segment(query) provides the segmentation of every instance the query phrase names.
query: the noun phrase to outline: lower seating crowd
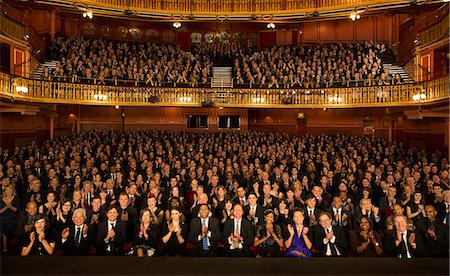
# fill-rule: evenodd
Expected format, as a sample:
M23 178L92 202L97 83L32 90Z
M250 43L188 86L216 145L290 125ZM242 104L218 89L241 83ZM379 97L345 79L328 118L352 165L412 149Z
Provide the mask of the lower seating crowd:
M430 153L398 143L371 137L336 135L306 135L301 137L252 131L235 132L201 133L157 131L126 131L89 130L79 135L59 138L40 145L33 143L12 150L0 149L1 198L0 203L2 247L3 254L38 255L106 255L169 256L312 257L345 256L367 257L386 256L398 258L449 257L448 233L450 197L448 158L438 151Z
M50 43L47 58L59 61L53 73L47 66L42 75L43 80L111 85L123 84L154 87L161 86L207 87L211 85L212 66L233 66L233 82L235 87L250 88L330 88L404 84L399 74L393 76L381 63L393 58L392 52L385 44L371 42L357 43L291 46L279 46L268 49L262 49L258 52L250 41L244 42L230 42L198 43L193 46L192 52L185 52L178 46L107 40L96 38L75 37L69 38L60 37Z

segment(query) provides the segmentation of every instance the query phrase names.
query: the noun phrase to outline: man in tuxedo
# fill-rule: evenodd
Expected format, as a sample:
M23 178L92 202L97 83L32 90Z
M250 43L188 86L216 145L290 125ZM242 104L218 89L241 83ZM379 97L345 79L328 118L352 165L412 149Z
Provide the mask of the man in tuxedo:
M26 233L30 231L33 227L33 222L35 218L38 211L38 206L36 202L32 201L26 204L25 215L19 218L18 221L15 233L15 236L21 241L25 234Z
M134 183L130 183L128 187L125 188L126 191L130 200L130 206L131 206L137 209L135 210L141 210L142 208L143 203L143 199L141 195L139 195L137 185Z
M255 193L250 193L248 196L248 200L249 204L245 206L244 205L243 211L244 209L244 217L248 219L252 224L252 226L256 226L258 224L263 224L264 222L264 209L261 205L257 203L257 197Z
M350 220L350 212L344 209L343 207L343 203L342 199L338 196L334 196L331 203L331 207L328 211L332 216L332 224L334 225L338 225L344 228L345 229L349 229L351 225Z
M328 212L323 212L319 215L318 220L321 227L316 227L314 235L314 247L319 250L319 256L326 257L334 257L345 256L345 250L348 244L345 235L344 231L341 226L336 225L332 225L332 217Z
M64 229L61 234L61 242L60 246L62 250L62 255L88 255L93 239L92 233L89 229L89 225L85 224L86 218L86 212L84 209L78 208L73 213L72 217L73 225L69 227Z
M119 213L119 219L123 222L125 223L127 231L126 240L126 242L130 242L133 240L134 230L136 226L138 223L138 214L136 209L130 205L130 200L127 193L126 192L122 192L119 196L117 209Z
M449 250L448 233L449 227L444 224L437 219L437 213L436 208L432 205L425 205L425 211L426 217L422 221L418 222L417 230L418 234L420 234L428 253L430 257L448 257Z
M199 210L199 216L192 218L190 226L190 231L188 237L188 241L193 244L193 252L194 256L201 256L212 257L217 256L217 242L221 240L221 235L219 225L219 221L215 218L209 216L210 212L210 208L208 204L201 204Z
M248 204L248 201L246 195L246 189L245 191L244 187L239 187L237 190L237 196L233 199L233 203L236 204L241 204L239 205L244 206Z
M384 229L384 221L382 217L382 213L378 207L376 207L372 204L370 199L363 199L365 198L361 199L359 203L359 207L355 212L355 217L364 216L371 219L371 220L374 224L374 230L378 231L379 230Z
M317 201L314 195L310 193L307 197L306 202L306 208L304 208L304 219L305 217L304 225L310 227L308 228L312 229L317 226L317 219L319 215L322 212L317 208L316 207Z
M445 190L447 191L443 191L443 201L436 203L437 219L441 222L448 226L450 226L450 190Z
M254 233L253 228L250 222L243 218L243 209L240 204L236 204L233 208L233 212L234 218L226 221L224 227L222 238L223 243L225 246L227 256L234 257L251 257L251 252L249 248L254 242Z
M397 192L397 188L394 186L392 186L388 188L387 192L387 196L385 196L380 198L378 206L381 208L394 208L392 207L396 204L401 204L401 202L397 197L396 199Z
M273 210L274 209L278 206L278 198L277 198L271 194L270 193L272 188L270 183L264 183L262 189L263 193L261 195L259 199L259 203L262 207L263 205L264 210L271 209Z
M406 216L402 215L398 215L394 217L394 221L395 229L387 231L385 239L385 250L390 257L403 258L413 258L427 255L422 241L421 236L407 229L407 220Z
M97 255L107 255L111 256L116 255L123 255L123 246L125 241L126 235L126 227L125 223L118 219L119 213L116 206L109 206L106 213L107 219L103 222L99 224L97 234Z
M119 191L115 188L115 184L113 180L112 179L108 179L106 182L107 196L106 200L106 204L107 206L116 204L118 199Z
M98 225L102 222L103 222L107 219L106 215L106 211L107 207L105 206L101 206L101 199L99 196L95 196L92 200L92 207L91 209L87 211L87 215L86 222L88 224L90 232L91 232L93 237L94 237L98 237L97 236ZM95 238L94 238L92 243L95 243Z

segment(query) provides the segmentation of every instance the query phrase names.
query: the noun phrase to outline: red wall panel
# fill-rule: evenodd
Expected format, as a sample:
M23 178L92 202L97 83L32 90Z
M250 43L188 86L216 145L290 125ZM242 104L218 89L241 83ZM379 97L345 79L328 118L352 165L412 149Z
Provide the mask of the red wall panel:
M305 42L312 41L319 41L318 30L319 30L318 26L318 22L307 22L303 24L303 39Z
M337 40L342 41L353 41L354 39L354 29L355 23L350 20L340 20L336 23L338 24L337 29Z
M358 21L356 25L356 38L354 38L358 41L375 40L376 40L376 38L374 34L374 21L373 17L361 17Z
M336 39L335 35L336 33L335 22L337 21L321 21L323 22L319 22L319 40L324 41L335 41Z

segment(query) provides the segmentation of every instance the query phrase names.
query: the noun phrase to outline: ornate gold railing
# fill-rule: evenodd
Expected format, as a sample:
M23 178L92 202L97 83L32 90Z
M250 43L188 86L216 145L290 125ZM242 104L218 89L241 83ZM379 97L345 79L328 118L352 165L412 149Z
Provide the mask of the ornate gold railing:
M26 33L26 27L12 20L7 17L2 13L0 13L0 32L10 37L20 40L24 40L24 36Z
M448 37L450 28L449 25L449 17L448 12L447 14L441 21L434 25L419 33L419 38L421 45L422 46L423 46L436 41L442 38Z
M130 9L140 11L153 11L157 13L178 14L188 13L187 12L196 14L209 13L240 14L266 14L271 13L275 14L284 12L317 11L332 9L337 7L342 8L356 7L379 4L385 4L386 0L144 0L80 0L73 2L85 4L91 6L97 6L111 8L115 8ZM405 3L405 0L394 0L389 3Z
M46 103L80 104L87 105L97 105L150 106L201 106L203 102L213 102L216 106L231 107L240 107L289 108L333 108L387 106L405 106L419 104L412 99L415 94L425 94L425 99L421 100L421 104L427 104L449 99L449 77L441 79L420 83L391 86L377 86L353 88L299 89L222 89L131 87L109 86L51 82L14 77L0 72L0 97L22 101Z

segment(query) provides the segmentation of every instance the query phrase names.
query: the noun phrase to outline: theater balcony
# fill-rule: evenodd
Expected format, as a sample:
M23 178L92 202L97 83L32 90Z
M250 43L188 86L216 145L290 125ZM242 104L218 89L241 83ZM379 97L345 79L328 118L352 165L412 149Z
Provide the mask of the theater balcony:
M325 108L380 107L406 107L415 106L420 107L448 102L449 98L449 77L424 82L400 85L356 87L348 88L290 89L244 89L222 88L183 88L118 86L96 85L33 80L0 73L0 95L2 99L18 102L48 103L107 106L146 106L213 107L278 108Z

